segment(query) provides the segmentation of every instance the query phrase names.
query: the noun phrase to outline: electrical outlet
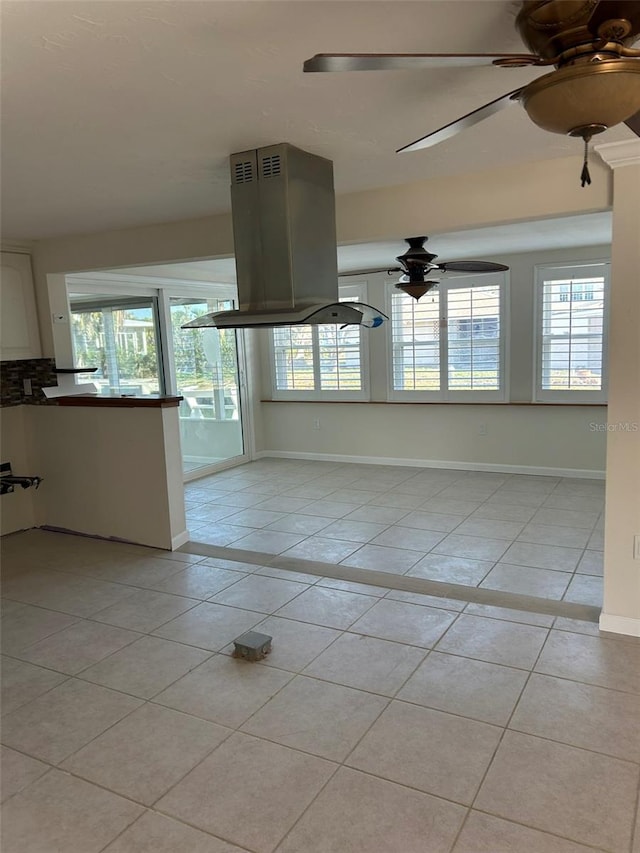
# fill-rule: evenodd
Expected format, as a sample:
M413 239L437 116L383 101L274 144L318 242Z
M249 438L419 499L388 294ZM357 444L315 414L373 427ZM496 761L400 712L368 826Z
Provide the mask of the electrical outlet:
M480 425L479 423L478 434L482 436L488 435L487 434L487 426L485 423L481 423Z
M32 380L27 378L23 379L23 391L25 396L30 396L33 394L32 385Z
M320 420L318 419L314 419L313 424L313 429L315 430L319 430L320 428Z
M634 559L640 560L640 534L634 536Z

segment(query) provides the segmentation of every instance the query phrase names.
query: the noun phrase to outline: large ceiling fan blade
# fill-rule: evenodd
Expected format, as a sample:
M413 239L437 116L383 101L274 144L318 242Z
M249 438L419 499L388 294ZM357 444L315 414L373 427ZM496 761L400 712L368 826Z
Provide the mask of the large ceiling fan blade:
M444 272L483 273L507 271L509 267L495 262L475 261L455 261L451 262L447 262L437 265L438 269Z
M314 72L416 70L435 68L444 68L473 67L496 64L505 65L509 67L518 67L544 64L543 60L532 54L359 54L326 54L322 53L305 60L303 68L304 72Z
M356 276L363 276L381 273L386 273L390 275L399 272L404 272L400 267L386 267L382 268L374 268L362 269L353 271L339 272L339 277Z
M396 153L410 152L433 146L442 142L462 131L480 122L514 103L522 91L522 87L502 96L491 102L429 134L399 149Z
M623 123L638 136L640 137L640 111L638 111Z

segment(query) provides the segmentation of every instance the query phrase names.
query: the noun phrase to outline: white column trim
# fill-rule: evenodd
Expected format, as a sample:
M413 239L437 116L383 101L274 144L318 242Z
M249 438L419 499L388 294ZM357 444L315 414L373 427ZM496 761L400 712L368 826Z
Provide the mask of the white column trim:
M595 144L594 149L608 166L613 169L622 166L634 165L640 163L640 138L596 145Z
M171 548L170 550L174 551L179 549L183 545L190 541L190 535L188 530L186 530L172 537L171 542Z
M612 615L602 612L599 619L599 630L607 632L638 637L640 637L640 619L629 617Z

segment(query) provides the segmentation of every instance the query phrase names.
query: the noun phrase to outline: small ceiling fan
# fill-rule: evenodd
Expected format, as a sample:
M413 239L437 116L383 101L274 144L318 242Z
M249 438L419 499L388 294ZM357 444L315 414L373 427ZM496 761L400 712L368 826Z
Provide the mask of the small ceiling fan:
M585 144L585 160L582 176L582 186L591 182L587 166L588 143L593 136L623 122L640 137L640 50L630 47L640 36L640 2L636 0L524 0L516 18L516 26L530 54L317 54L304 63L304 72L392 70L412 70L491 65L506 68L529 66L545 67L556 66L554 70L399 149L398 152L408 152L435 145L476 124L517 101L522 103L530 119L545 130L581 138Z
M498 263L482 261L455 261L440 263L433 263L438 256L427 251L424 245L428 238L424 236L404 238L409 247L404 253L396 258L400 266L396 267L360 270L341 273L341 276L354 276L385 272L392 274L396 272L401 272L404 278L395 284L396 288L403 291L417 300L439 283L439 279L427 279L428 275L452 272L482 274L494 272L507 271L509 267Z

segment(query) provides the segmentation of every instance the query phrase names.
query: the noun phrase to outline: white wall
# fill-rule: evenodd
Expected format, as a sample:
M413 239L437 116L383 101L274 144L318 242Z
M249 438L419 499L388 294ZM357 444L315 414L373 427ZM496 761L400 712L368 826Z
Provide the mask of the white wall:
M1 497L1 534L47 525L96 536L113 537L159 548L172 549L186 542L181 452L177 408L94 408L24 405L2 409L1 453L3 461L11 462L13 473L42 476L44 481L38 489L20 489Z
M440 463L453 462L563 471L600 476L605 468L606 433L592 429L591 424L606 422L606 407L541 406L421 405L385 404L390 372L388 338L390 331L386 326L373 330L365 330L369 344L371 397L378 405L286 402L262 403L264 427L259 448L263 452L290 452L415 460ZM610 257L610 245L588 248L508 255L493 258L510 266L509 309L509 401L532 402L534 393L534 265L589 260ZM368 302L384 309L388 275L373 275L368 282ZM263 400L272 396L267 332L261 332ZM321 430L313 430L314 420L321 420ZM481 424L487 435L480 435Z
M32 461L45 480L39 490L35 518L36 525L48 525L95 536L114 537L159 548L172 549L186 541L180 446L177 408L129 408L34 406L24 408L32 423L33 441L31 452Z
M640 538L640 289L639 281L640 255L640 138L623 143L605 144L596 149L614 170L613 252L612 260L609 410L609 426L607 456L607 479L604 572L604 605L600 620L600 629L640 636L640 554L634 553L635 540Z
M441 233L508 222L523 221L610 209L612 202L612 180L603 163L596 161L590 165L593 182L587 191L580 186L579 176L582 165L582 156L573 156L518 165L477 173L442 177L426 181L339 196L337 200L337 230L339 243L354 243L399 238L414 234L427 234L431 236Z
M183 470L178 408L171 407L153 410L160 414L162 435L163 463L160 467L160 477L164 472L164 479L160 479L160 500L166 500L168 523L165 528L158 530L157 519L153 520L153 534L156 538L161 534L168 544L158 546L174 550L188 541L184 500ZM157 461L151 460L151 465L158 467ZM148 486L143 487L147 489L146 494L148 498Z
M591 407L548 407L469 405L357 404L272 402L264 404L264 440L263 455L292 455L394 464L415 464L548 474L563 474L567 476L601 476L605 466L605 434L591 431L590 423L604 423L607 409ZM320 421L320 429L314 429L314 420ZM481 426L487 434L481 435Z
M30 432L31 422L29 416L32 406L19 406L1 408L0 454L2 462L11 463L13 473L17 475L41 475L41 471L37 470L31 451ZM1 535L24 529L34 527L36 514L35 503L42 493L31 488L24 490L18 486L15 492L0 496Z

